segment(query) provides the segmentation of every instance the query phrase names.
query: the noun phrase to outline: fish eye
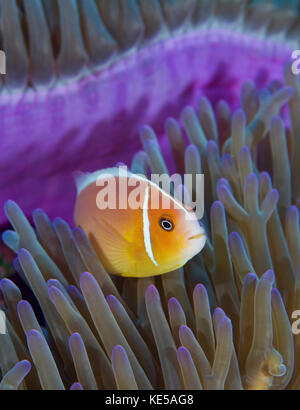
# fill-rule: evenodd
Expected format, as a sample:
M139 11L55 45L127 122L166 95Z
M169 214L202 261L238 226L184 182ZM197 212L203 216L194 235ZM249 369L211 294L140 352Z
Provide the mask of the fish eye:
M174 229L174 225L172 221L164 217L162 218L161 218L159 222L162 229L163 229L167 231L172 231Z

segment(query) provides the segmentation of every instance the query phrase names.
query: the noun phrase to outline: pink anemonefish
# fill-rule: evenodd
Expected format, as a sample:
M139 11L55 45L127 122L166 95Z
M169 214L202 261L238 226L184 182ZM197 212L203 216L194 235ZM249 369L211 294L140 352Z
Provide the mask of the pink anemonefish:
M77 194L74 215L75 224L83 230L88 237L105 269L109 273L129 277L146 277L163 274L181 267L204 247L206 240L205 231L199 223L193 210L180 202L164 191L156 184L142 176L133 174L127 171L120 172L121 168L111 168L88 174L81 173L76 176ZM140 207L128 207L129 202L139 199ZM153 200L158 198L158 206L151 206ZM118 202L126 196L125 206ZM111 196L109 189L114 189ZM164 206L167 199L168 206ZM125 186L127 192L123 192Z

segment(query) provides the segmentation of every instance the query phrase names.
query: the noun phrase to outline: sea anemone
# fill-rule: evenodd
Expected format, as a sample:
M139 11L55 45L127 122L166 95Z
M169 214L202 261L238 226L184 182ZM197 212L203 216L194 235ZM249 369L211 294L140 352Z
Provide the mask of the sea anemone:
M53 223L41 209L33 212L34 229L16 203L8 200L4 212L15 230L4 231L3 240L17 255L14 266L26 285L31 289L38 303L34 310L28 301L23 300L20 289L8 278L1 281L7 319L7 333L1 336L0 360L2 375L1 388L56 389L254 389L299 389L300 351L299 336L293 335L290 321L291 313L299 307L299 287L300 237L298 204L300 184L296 175L299 159L295 154L300 98L298 81L288 64L285 68L286 85L273 83L259 94L251 81L242 86L241 108L231 115L224 102L222 120L214 115L210 102L202 96L196 109L187 106L181 113L181 125L170 117L165 125L177 170L196 175L202 172L206 175L204 224L210 237L203 251L182 268L156 278L134 279L111 276L105 272L88 239L80 228L71 229L65 221L56 218ZM162 173L168 170L154 130L146 125L140 132L144 151L137 152L132 163L132 171L147 174L148 165L153 173ZM286 113L290 119L290 128L286 127L279 114L287 101Z
M6 202L0 223L10 222L14 229L3 232L3 241L17 256L14 261L15 277L0 281L7 331L0 335L1 389L296 389L300 388L300 336L292 333L293 312L300 309L300 239L299 216L300 196L300 91L298 79L292 72L289 60L292 48L298 47L299 18L291 8L279 11L268 1L254 6L251 1L171 0L67 0L0 0L2 44L7 56L7 74L3 79L1 96L0 145L1 187L1 201L11 198L18 201L25 212L13 201ZM70 227L75 191L70 175L75 169L92 170L131 160L131 170L136 173L165 173L176 169L181 174L205 174L205 213L202 221L209 238L203 251L180 269L155 278L136 279L111 276L105 271L83 230Z

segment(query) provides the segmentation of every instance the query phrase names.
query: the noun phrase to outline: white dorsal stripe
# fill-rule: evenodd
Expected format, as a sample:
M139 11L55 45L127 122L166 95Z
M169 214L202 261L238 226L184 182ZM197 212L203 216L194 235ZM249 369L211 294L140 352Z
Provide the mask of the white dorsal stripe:
M148 255L151 260L155 266L158 266L153 254L151 243L150 224L148 211L149 195L149 186L146 187L144 202L143 205L143 231L145 248Z
M91 173L81 173L81 175L76 177L77 191L78 195L89 185L93 183L102 178L106 179L110 176L113 177L121 177L135 178L141 181L147 181L151 186L156 188L160 192L167 197L172 201L181 209L186 213L189 214L189 212L182 204L169 194L160 188L157 184L152 181L147 179L146 177L139 174L134 174L129 171L125 171L123 168L119 168L115 167L116 168L111 168L105 169Z

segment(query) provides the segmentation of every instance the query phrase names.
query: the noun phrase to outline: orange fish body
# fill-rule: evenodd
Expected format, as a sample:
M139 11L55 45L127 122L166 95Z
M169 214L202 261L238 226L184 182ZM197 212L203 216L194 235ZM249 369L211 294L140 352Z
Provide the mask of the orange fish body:
M194 212L169 195L155 184L144 177L129 173L120 173L118 168L112 168L90 174L82 174L77 180L78 195L75 206L74 216L75 224L85 232L108 273L130 277L145 277L159 275L176 269L183 265L203 248L206 239L204 230L199 224Z

